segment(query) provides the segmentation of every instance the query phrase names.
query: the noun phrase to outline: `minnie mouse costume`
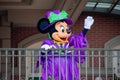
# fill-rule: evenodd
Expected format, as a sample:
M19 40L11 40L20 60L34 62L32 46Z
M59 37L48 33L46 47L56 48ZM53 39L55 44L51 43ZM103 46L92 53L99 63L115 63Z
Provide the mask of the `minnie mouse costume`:
M90 16L89 16L85 19L84 28L82 32L81 32L77 35L72 34L71 30L69 29L69 25L73 24L71 19L67 17L69 15L66 12L66 11L54 10L56 11L48 11L45 16L45 18L40 19L37 26L39 31L42 33L48 33L49 35L49 39L44 40L41 46L41 48L44 48L45 50L49 50L53 48L57 49L62 48L66 49L71 47L78 48L86 48L87 40L85 36L87 32L91 27L92 23L93 25L94 19ZM51 77L52 80L71 80L74 78L74 80L79 80L79 75L80 75L77 63L81 63L82 64L85 60L85 51L83 50L80 51L74 50L74 52L70 51L63 50L59 51L54 51L54 60L52 56L47 56L47 60L45 56L44 57L38 56L38 58L36 68L35 70L37 71L41 64L42 66L42 80L47 80L49 75L50 78ZM69 56L66 59L66 55L74 55L72 54L76 55L80 54L80 56L73 56L75 57ZM52 55L53 53L52 51L48 51L47 54L47 55ZM44 55L47 53L44 52L39 53L42 55ZM61 56L59 58L59 55L63 55Z

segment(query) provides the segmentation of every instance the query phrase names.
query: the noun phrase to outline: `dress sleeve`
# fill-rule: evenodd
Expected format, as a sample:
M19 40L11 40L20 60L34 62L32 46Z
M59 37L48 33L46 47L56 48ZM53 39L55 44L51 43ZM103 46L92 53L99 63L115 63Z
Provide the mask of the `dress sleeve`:
M42 55L45 55L46 51L45 50L47 50L51 48L51 44L53 44L51 40L49 39L45 39L47 40L44 40L41 46L42 49L43 47L45 49L44 51L40 51L38 57L37 56L37 61L35 69L35 74L37 72L39 67L40 67L41 64L45 64L46 61L45 62L46 58L45 60L45 56Z
M87 44L87 40L85 36L84 36L82 32L81 32L77 35L72 34L69 38L69 40L68 38L70 46L73 46L75 48L86 48ZM79 52L79 50L74 50L74 54L77 55L79 54L77 53L80 53L80 63L83 63L85 60L85 52L86 51L82 50ZM78 63L79 61L79 57L77 56L76 55L75 59Z

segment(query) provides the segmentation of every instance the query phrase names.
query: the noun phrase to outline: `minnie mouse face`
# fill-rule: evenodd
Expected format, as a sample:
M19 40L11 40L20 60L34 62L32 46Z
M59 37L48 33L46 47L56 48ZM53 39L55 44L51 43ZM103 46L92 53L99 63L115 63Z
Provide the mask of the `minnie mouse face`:
M68 38L71 34L71 30L70 30L68 25L72 25L72 20L71 19L66 16L68 16L67 12L63 10L63 11L60 12L60 10L55 10L53 11L49 11L45 14L45 18L40 19L37 25L38 29L41 33L48 33L49 34L49 38L53 40L53 41L57 43L57 42L60 43L64 43L68 42Z
M45 18L42 19L41 18L37 25L38 29L41 33L49 33L50 40L51 38L54 42L59 43L64 43L68 42L68 39L71 34L71 30L70 30L68 25L66 21L65 20L61 20L57 22L56 22L53 24L51 26L49 20ZM45 27L47 26L50 25L48 28Z
M59 21L61 22L57 22L55 25L55 29L58 31L52 33L52 37L55 42L58 42L63 43L68 42L68 39L71 34L71 29L70 31L69 27L65 21Z

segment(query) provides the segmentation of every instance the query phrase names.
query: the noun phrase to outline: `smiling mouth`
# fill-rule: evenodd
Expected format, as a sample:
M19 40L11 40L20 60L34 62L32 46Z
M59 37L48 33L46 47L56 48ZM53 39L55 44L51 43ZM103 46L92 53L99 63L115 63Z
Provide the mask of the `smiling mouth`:
M66 41L66 38L61 38L61 40Z

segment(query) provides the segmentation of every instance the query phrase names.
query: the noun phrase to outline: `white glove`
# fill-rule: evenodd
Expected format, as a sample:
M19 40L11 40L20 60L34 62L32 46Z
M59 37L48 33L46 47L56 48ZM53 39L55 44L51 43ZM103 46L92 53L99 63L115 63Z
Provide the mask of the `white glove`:
M40 47L46 50L51 49L53 47L46 44L45 44Z
M84 21L84 28L87 29L91 29L91 27L94 22L94 20L92 16L87 16L87 17Z

